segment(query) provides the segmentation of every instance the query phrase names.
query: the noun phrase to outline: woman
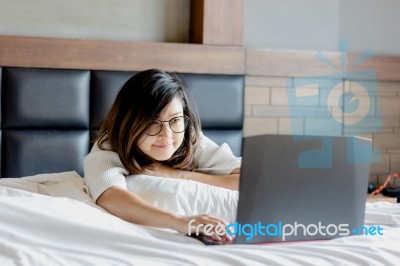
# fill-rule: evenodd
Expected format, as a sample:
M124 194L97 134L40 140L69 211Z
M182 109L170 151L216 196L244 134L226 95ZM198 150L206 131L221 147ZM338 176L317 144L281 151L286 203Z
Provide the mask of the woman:
M210 224L215 227L227 224L223 220L206 214L193 216L179 216L155 207L148 203L132 192L128 191L125 177L129 175L142 174L170 178L192 180L216 186L237 190L239 180L240 160L234 156L227 145L219 147L201 133L198 115L189 97L186 85L178 75L153 69L138 73L130 78L121 89L112 107L106 117L99 131L98 137L91 151L84 160L85 181L93 198L97 204L113 214L129 222L150 226L174 229L181 233L188 233L188 223L195 218L195 224L191 223L192 228L200 224ZM211 237L217 240L228 241L232 238L227 234L221 236L215 234Z

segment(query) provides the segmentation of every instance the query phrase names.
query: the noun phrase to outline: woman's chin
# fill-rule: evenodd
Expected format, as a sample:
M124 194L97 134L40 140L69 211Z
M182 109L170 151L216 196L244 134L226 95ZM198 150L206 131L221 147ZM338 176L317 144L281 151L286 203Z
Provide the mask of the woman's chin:
M163 154L158 153L158 154L153 155L155 156L151 156L154 160L159 161L166 161L170 159L172 157L173 153L167 153Z

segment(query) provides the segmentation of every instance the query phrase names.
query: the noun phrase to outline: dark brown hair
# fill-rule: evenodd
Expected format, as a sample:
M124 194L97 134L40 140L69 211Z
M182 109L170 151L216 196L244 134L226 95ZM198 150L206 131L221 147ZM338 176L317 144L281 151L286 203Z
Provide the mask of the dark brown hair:
M131 77L122 87L117 96L113 105L107 115L100 128L97 139L97 144L100 149L106 149L104 143L110 144L110 149L118 154L125 168L132 174L139 173L143 167L153 162L153 160L138 149L138 140L145 132L152 120L157 118L167 105L176 97L180 98L182 102L184 115L188 118L189 124L184 133L184 139L182 144L169 160L160 162L171 167L188 170L193 170L194 166L193 155L194 147L198 141L200 129L200 122L196 107L195 107L188 90L187 85L182 76L175 73L169 73L156 69L152 69L140 72Z

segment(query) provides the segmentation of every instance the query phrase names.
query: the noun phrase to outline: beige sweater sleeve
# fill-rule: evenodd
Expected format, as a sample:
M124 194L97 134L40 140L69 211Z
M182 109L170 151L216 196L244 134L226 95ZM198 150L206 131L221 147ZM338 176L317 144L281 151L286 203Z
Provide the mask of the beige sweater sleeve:
M194 159L197 165L195 171L204 173L220 175L229 174L235 169L241 167L241 158L234 155L231 150L229 146L225 143L219 146L214 142L205 136L201 133L199 142L195 149L194 155Z
M107 150L102 150L98 148L97 143L95 143L90 153L85 157L84 162L84 174L85 182L89 190L91 196L94 201L106 190L111 187L115 187L115 186L127 189L127 184L125 178L129 173L124 167L117 153Z

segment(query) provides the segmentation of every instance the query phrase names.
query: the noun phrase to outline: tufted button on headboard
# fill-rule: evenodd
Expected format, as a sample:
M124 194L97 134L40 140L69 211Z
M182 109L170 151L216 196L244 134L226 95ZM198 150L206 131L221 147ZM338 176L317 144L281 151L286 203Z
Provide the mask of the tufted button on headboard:
M1 95L1 130L1 177L18 177L44 173L50 173L75 170L83 176L83 160L93 143L91 141L95 135L103 118L112 104L120 88L135 72L84 70L44 69L30 68L16 68L2 67L0 73ZM239 75L193 74L183 73L193 94L200 116L204 133L219 144L228 143L237 156L241 156L241 145L243 133L244 77Z

